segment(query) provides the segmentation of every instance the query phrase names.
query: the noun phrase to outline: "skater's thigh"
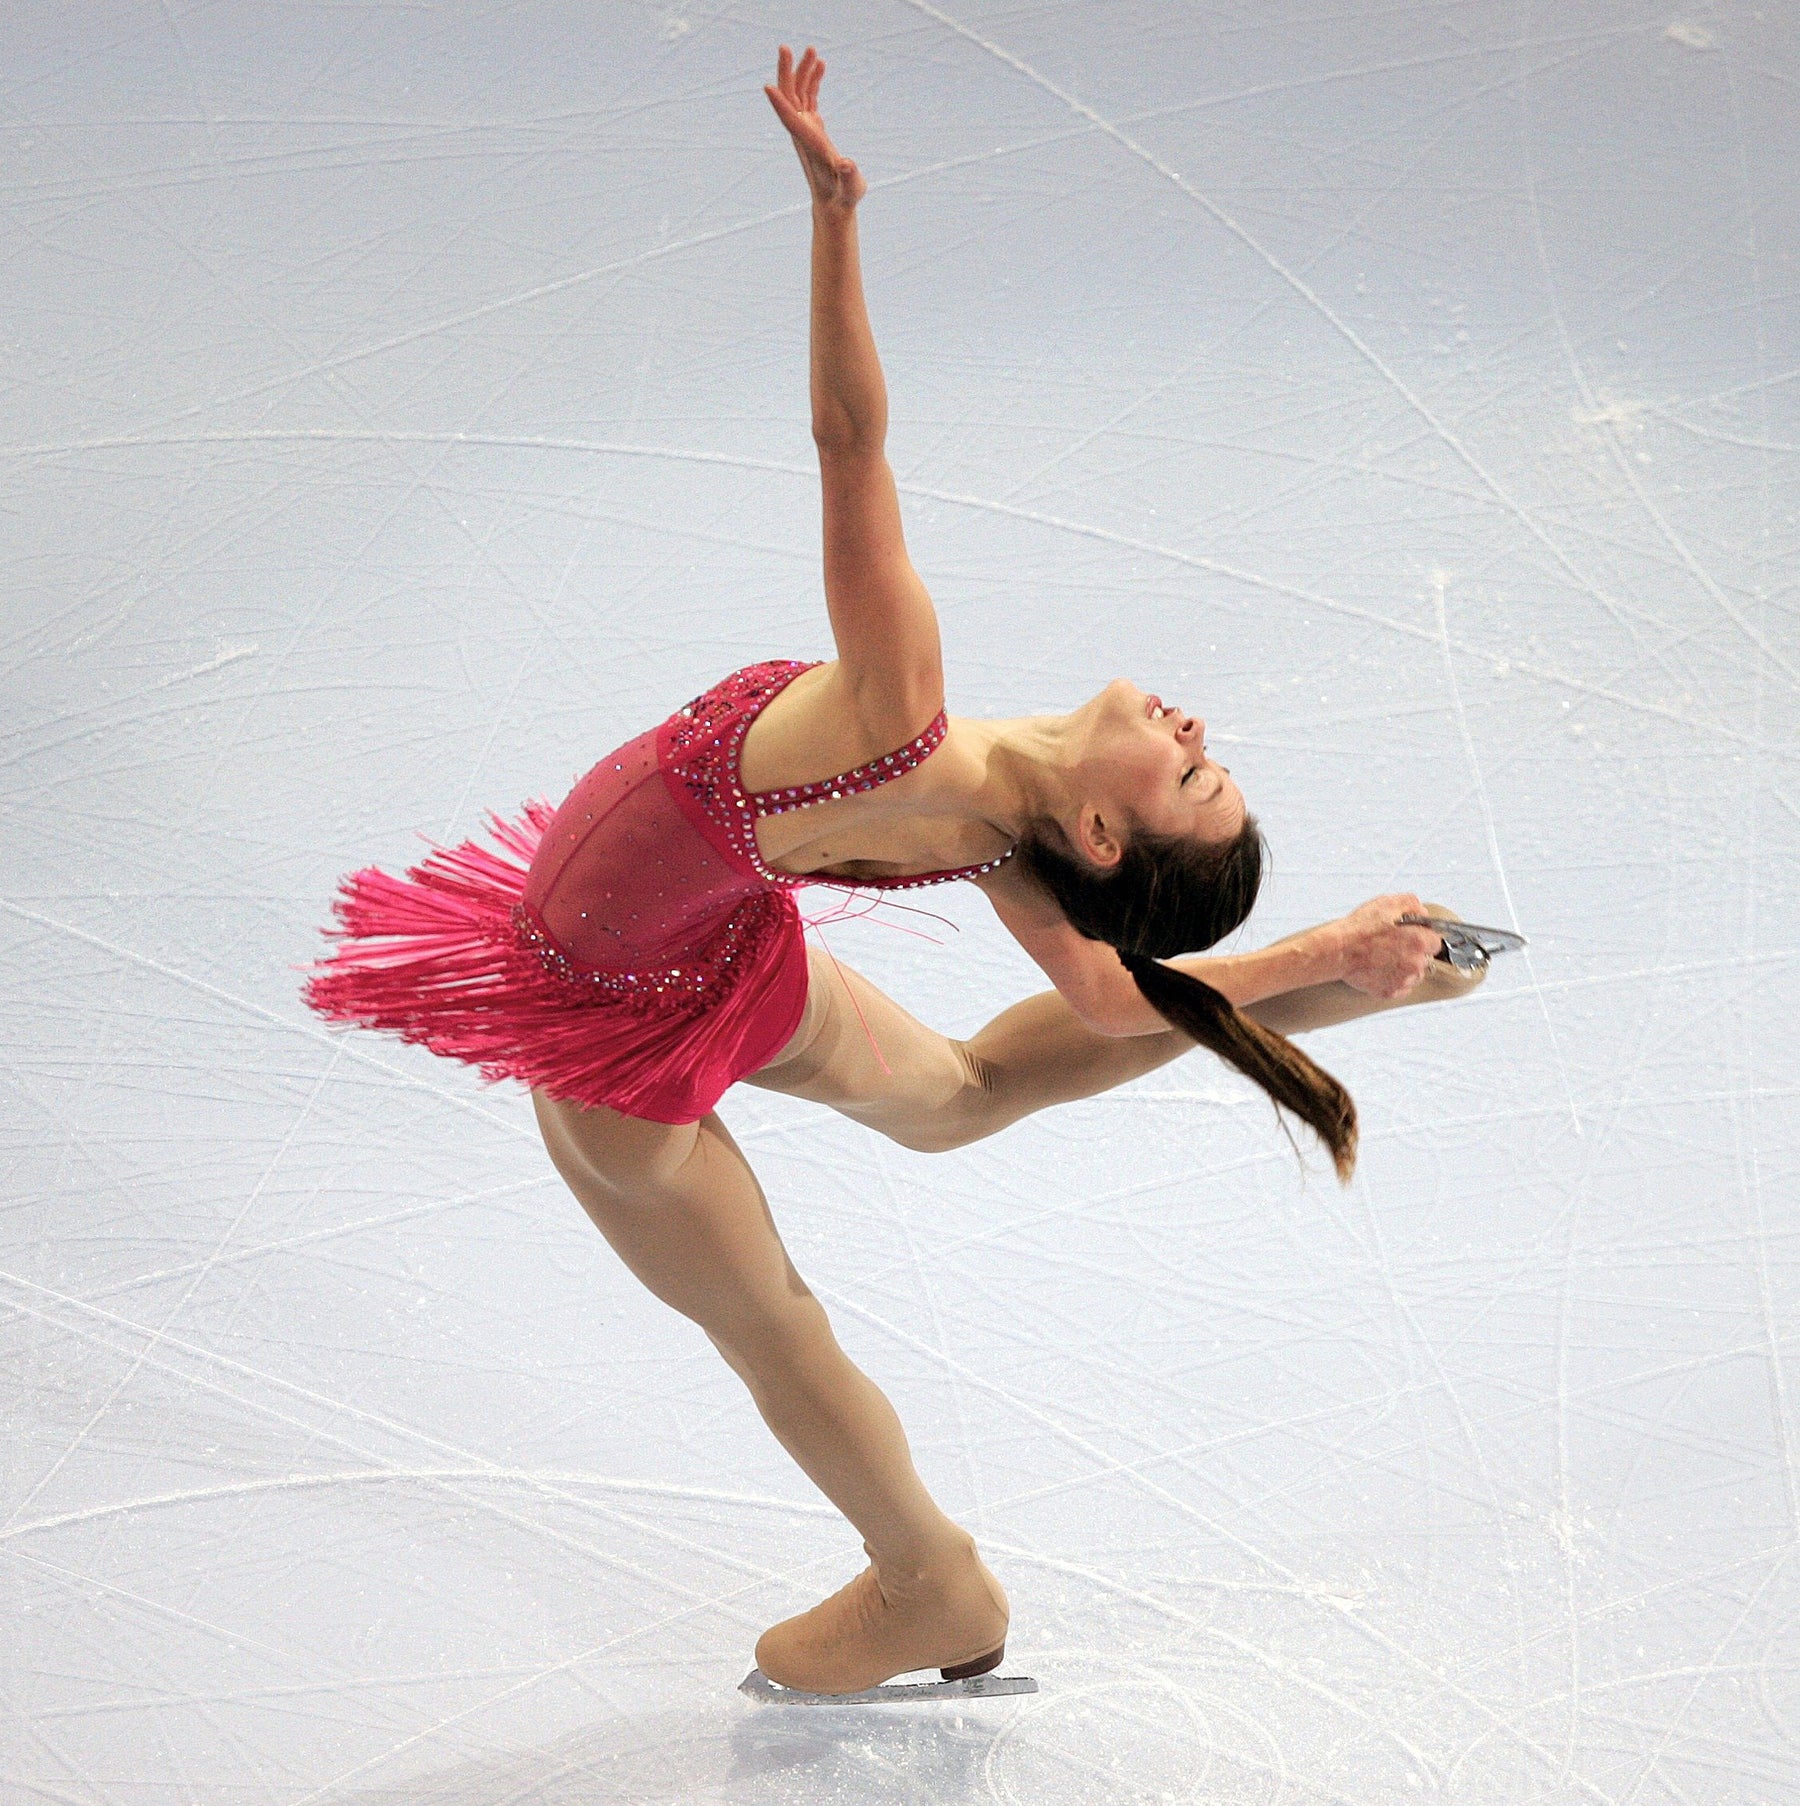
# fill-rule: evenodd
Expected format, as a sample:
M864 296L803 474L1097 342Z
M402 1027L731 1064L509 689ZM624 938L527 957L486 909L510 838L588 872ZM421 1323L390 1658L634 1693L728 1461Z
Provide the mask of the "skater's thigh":
M712 1114L695 1124L672 1126L586 1110L534 1094L534 1102L551 1158L588 1215L631 1271L657 1296L722 1340L741 1344L749 1334L765 1334L811 1295L792 1265L755 1176L721 1120Z
M823 1104L903 1140L924 1113L950 1108L977 1079L966 1046L922 1024L854 969L815 948L809 950L809 985L806 1007L799 1027L781 1054L743 1082Z
M678 1175L695 1148L701 1127L699 1123L671 1125L631 1116L603 1106L585 1107L551 1098L536 1090L531 1094L538 1121L553 1162L580 1198L598 1190L630 1194L653 1190Z

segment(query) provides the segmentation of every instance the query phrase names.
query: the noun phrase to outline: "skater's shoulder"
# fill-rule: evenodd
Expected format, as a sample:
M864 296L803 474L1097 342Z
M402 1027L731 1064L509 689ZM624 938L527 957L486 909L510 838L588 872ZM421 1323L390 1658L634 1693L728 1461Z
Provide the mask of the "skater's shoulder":
M1005 864L972 880L984 892L1003 925L1090 1029L1105 1034L1117 1033L1138 1004L1137 989L1112 946L1084 935L1074 928L1052 896L1012 859Z

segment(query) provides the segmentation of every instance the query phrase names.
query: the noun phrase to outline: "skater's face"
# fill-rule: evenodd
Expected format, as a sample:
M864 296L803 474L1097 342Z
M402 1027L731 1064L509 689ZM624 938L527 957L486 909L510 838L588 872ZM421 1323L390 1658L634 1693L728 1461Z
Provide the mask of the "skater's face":
M1227 769L1211 758L1205 745L1205 722L1119 678L1077 713L1088 718L1076 778L1084 796L1079 837L1089 856L1102 865L1116 862L1132 822L1155 834L1216 844L1230 840L1244 827L1246 802Z

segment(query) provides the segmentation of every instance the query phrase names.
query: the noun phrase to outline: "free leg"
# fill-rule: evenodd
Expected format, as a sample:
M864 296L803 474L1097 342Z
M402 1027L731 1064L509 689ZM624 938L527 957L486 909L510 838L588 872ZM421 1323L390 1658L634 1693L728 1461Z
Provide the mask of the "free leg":
M814 951L806 1016L786 1050L747 1083L824 1103L911 1148L938 1152L979 1140L1043 1108L1095 1095L1153 1071L1192 1050L1194 1044L1178 1031L1131 1037L1105 1036L1087 1027L1058 991L1043 992L1009 1007L966 1042L954 1040L924 1026L853 969ZM1401 998L1379 999L1340 983L1308 987L1262 1000L1246 1011L1270 1028L1291 1036L1393 1009L1464 996L1483 980L1436 962L1421 983Z
M1485 981L1486 969L1464 974L1445 961L1434 961L1419 984L1401 997L1385 999L1371 996L1340 982L1306 987L1274 996L1250 1006L1246 1012L1271 1029L1289 1036L1420 1003L1448 1000L1466 995ZM1459 920L1454 911L1437 904L1426 904L1425 913L1449 920Z
M1096 1094L1165 1064L1193 1045L1178 1032L1127 1038L1101 1036L1086 1028L1058 992L1049 991L1014 1004L965 1043L924 1026L854 969L814 950L806 1015L787 1049L746 1083L823 1103L909 1147L930 1153L967 1145L1047 1105Z
M980 1074L985 1098L963 1112L963 1121L980 1121L979 1133L991 1133L1049 1105L1091 1096L1155 1070L1193 1049L1194 1043L1176 1030L1146 1036L1106 1037L1086 1027L1059 993L1053 991L1030 997L994 1019L966 1044L968 1057ZM1436 961L1419 984L1401 997L1381 999L1336 982L1282 993L1248 1006L1244 1012L1278 1033L1293 1035L1333 1026L1389 1010L1464 996L1481 983L1485 973L1464 974ZM1432 905L1432 914L1450 914Z

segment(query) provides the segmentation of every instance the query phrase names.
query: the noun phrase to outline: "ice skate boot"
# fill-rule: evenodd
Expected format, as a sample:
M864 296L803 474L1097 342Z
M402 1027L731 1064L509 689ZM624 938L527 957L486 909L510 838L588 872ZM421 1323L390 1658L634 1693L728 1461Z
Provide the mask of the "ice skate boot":
M757 1668L743 1688L757 1697L789 1696L848 1701L852 1698L979 1696L990 1693L1035 1690L1035 1684L985 1680L1003 1659L1009 1611L1004 1592L980 1559L971 1540L938 1555L917 1574L883 1573L875 1564L818 1605L769 1629L757 1643ZM894 1675L932 1667L939 1669L943 1683L892 1689L879 1686Z

